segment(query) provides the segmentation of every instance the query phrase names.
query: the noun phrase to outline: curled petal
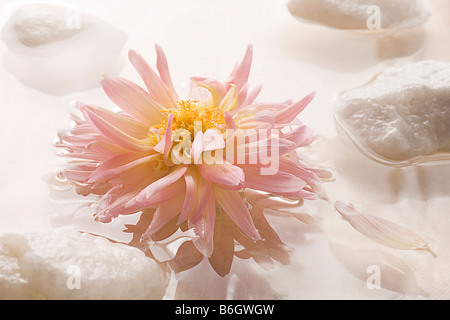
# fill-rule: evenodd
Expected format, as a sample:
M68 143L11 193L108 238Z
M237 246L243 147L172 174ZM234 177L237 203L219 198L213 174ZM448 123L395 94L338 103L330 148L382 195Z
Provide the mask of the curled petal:
M232 84L226 95L222 100L220 103L219 108L224 111L231 111L237 105L238 99L238 95L236 87L234 84Z
M198 86L202 87L206 89L211 93L212 101L212 106L213 108L217 108L222 100L225 96L226 92L225 88L222 83L216 80L207 78L196 77L192 77L191 80Z
M358 231L373 241L392 248L404 250L425 250L430 252L434 257L438 256L434 253L427 242L421 237L412 231L404 227L381 218L365 214L358 212L352 204L340 201L337 201L335 205L336 210Z

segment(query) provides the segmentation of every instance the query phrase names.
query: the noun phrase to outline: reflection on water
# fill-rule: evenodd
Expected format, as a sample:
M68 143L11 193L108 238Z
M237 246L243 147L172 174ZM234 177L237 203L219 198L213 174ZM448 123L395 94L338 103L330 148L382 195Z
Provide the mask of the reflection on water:
M230 271L234 258L251 259L263 267L270 265L276 262L285 265L290 263L289 253L292 249L282 241L275 230L271 227L264 214L267 208L270 208L270 214L284 215L293 217L305 223L313 224L313 219L306 214L289 213L294 211L303 204L298 201L282 201L265 193L261 193L250 190L246 190L244 194L246 201L251 205L250 210L253 220L263 240L255 241L246 236L230 218L217 207L217 213L214 232L214 251L210 257L204 257L196 244L197 238L185 238L189 228L187 223L177 226L177 217L147 240L143 240L142 236L150 224L155 211L149 210L143 212L138 223L134 225L127 225L125 232L130 233L134 236L129 244L141 248L152 258L161 257L161 245L167 249L168 246L177 242L179 246L171 248L173 255L167 254L169 258L163 261L167 267L177 273L194 267L206 259L217 274L223 277L227 275ZM186 241L179 241L180 237ZM179 231L185 232L179 235Z

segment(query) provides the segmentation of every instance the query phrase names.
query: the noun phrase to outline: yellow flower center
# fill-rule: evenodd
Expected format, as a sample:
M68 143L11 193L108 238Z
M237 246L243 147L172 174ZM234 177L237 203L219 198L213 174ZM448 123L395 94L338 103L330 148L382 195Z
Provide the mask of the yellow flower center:
M204 132L209 129L214 129L225 123L223 111L217 108L211 108L204 104L198 103L198 101L185 100L177 101L178 105L178 108L173 108L163 111L162 112L168 115L173 114L172 132L180 129L189 131L192 139L195 137L196 133L200 131ZM156 129L163 134L167 127L167 120L163 123L152 127ZM161 137L156 137L154 134L150 133L150 139L157 143Z
M200 129L199 125L201 124L201 131L205 132L206 130L215 128L220 125L225 123L223 112L217 108L213 109L208 108L205 104L200 104L196 101L187 100L187 101L182 100L178 102L179 108L166 111L169 114L174 114L172 130L181 129L186 129L194 136L195 131Z
M196 134L201 131L204 132L211 128L222 132L220 126L225 124L224 114L222 110L218 108L213 108L205 104L198 103L198 101L187 100L187 101L182 100L178 102L178 108L171 108L167 110L161 111L169 116L173 113L172 132L172 138L175 145L169 154L172 161L174 161L173 157L173 153L177 154L177 162L181 159L189 161L189 153ZM148 133L148 137L153 145L157 145L161 140L166 132L168 119L162 123L151 127ZM163 155L158 159L154 159L155 162L153 170L157 171L161 171L167 168L167 164L164 159Z

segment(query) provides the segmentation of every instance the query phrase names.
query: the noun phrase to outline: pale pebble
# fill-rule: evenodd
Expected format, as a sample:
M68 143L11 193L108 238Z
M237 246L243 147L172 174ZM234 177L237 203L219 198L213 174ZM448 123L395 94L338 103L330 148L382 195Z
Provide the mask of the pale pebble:
M369 83L361 87L344 92L339 98L337 114L337 119L356 141L360 145L382 158L397 161L407 161L417 157L450 152L450 63L433 61L423 61L408 64L403 67L388 68Z
M320 24L339 29L363 30L379 28L375 23L378 14L380 25L380 29L385 29L403 27L416 27L425 23L429 17L429 13L420 0L315 0L290 0L288 3L288 9L293 16L300 19Z
M79 8L60 4L40 3L26 3L10 9L2 29L1 37L8 50L3 54L3 62L5 69L22 83L46 94L60 96L96 88L100 86L100 82L104 73L115 73L119 71L123 63L121 52L128 38L127 33L106 21L85 12Z
M115 243L101 237L73 231L62 231L53 230L22 233L15 233L5 232L0 235L0 299L9 299L32 300L37 299L60 300L158 300L163 298L166 289L164 277L158 264L138 249L127 245Z

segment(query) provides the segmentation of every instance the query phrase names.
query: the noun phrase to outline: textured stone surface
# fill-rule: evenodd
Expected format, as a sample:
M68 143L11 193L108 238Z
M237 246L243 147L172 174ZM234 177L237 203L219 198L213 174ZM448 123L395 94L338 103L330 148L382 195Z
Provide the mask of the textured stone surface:
M52 231L22 234L16 233L0 233L0 299L128 299L161 299L165 293L165 284L160 270L157 264L143 254L140 250L125 245L113 243L103 238L75 232Z
M391 68L384 71L373 81L366 85L356 89L348 91L341 95L338 116L356 138L366 146L382 157L394 160L406 160L414 157L432 154L438 152L450 152L450 63L431 61L423 61L423 62L411 63L401 68Z
M288 7L292 15L299 18L340 29L367 29L367 21L375 14L379 13L381 25L381 29L405 26L409 27L423 24L428 18L429 14L423 6L420 0L398 0L394 1L388 0L289 0ZM378 6L379 11L374 11L372 6Z

